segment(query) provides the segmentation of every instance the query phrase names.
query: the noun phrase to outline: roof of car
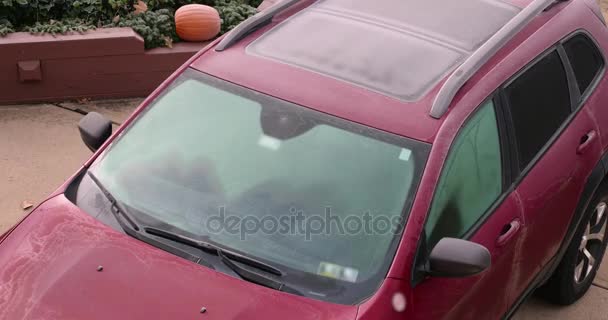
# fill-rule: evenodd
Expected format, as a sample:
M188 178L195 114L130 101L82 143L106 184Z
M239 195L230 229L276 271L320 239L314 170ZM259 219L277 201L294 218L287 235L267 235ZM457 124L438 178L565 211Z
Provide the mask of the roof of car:
M257 39L246 48L248 53L323 74L407 102L418 100L470 55L519 12L519 8L499 0L463 0L455 1L433 0L385 0L381 2L366 0L321 0L292 16Z
M209 51L192 64L194 68L273 96L387 131L425 141L431 142L442 122L428 116L430 107L441 83L465 60L533 0L464 0L454 1L432 0L306 0L294 5L278 16L267 26L261 28L223 52Z

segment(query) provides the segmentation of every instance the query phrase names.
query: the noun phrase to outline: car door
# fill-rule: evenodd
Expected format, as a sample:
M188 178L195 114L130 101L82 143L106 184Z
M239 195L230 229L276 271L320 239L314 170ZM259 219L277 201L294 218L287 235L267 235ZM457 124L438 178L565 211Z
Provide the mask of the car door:
M558 44L533 62L504 86L503 96L510 140L512 145L516 192L521 200L524 212L524 243L517 254L518 260L519 276L511 280L517 284L516 296L510 298L515 302L525 291L539 273L555 256L567 231L587 179L600 157L600 147L598 129L586 108L581 108L580 96L572 70L562 45Z
M497 99L491 99L481 105L460 130L451 147L443 168L433 199L426 223L420 253L425 254L442 238L448 237L469 239L486 247L491 252L492 266L481 275L465 278L450 279L444 278L414 278L414 319L496 319L505 312L508 302L508 297L512 289L509 280L517 275L515 261L522 246L521 235L523 230L522 217L517 195L508 192L508 175L510 164L505 152L501 115Z

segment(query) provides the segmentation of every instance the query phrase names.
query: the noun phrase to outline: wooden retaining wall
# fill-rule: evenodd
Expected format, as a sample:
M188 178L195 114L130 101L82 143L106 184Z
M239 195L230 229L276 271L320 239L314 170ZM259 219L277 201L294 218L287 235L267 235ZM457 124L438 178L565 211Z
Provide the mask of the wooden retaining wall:
M14 33L0 38L0 104L8 104L30 102L47 102L83 98L112 98L146 96L177 68L198 51L204 47L207 43L177 43L171 48L161 48L144 50L144 40L129 28L109 28L90 31L83 34L59 35L32 35L28 33Z

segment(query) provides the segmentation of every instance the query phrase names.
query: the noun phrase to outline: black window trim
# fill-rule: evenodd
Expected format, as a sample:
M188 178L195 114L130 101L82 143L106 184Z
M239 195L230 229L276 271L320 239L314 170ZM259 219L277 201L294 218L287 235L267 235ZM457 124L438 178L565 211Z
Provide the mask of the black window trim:
M499 86L496 90L478 104L474 111L470 113L456 134L454 140L459 136L461 132L467 125L472 117L489 101L493 100L499 133L503 179L503 185L502 192L497 198L463 236L462 239L468 240L479 231L479 229L491 215L519 185L525 178L531 170L552 146L579 113L586 101L595 91L605 73L606 67L606 59L603 52L589 32L583 29L578 29L564 37L531 60L527 64ZM535 65L554 51L558 53L566 74L570 95L571 107L572 111L562 124L532 159L525 168L519 168L517 147L508 100L504 92L506 88ZM565 42L581 33L592 41L602 58L603 63L601 71L597 73L595 78L584 93L580 92L573 69L563 46ZM430 249L427 245L425 231L423 227L417 246L412 268L411 283L413 288L425 279L423 271ZM426 224L433 202L436 191L436 186L427 213L424 224ZM453 145L450 145L446 158L451 154ZM444 169L442 165L440 178Z
M585 29L578 29L568 35L536 57L501 85L497 90L501 103L498 105L501 110L503 124L506 128L506 132L504 138L510 157L508 161L511 167L510 176L511 181L504 181L509 186L504 189L503 198L499 198L490 209L492 211L502 204L504 198L515 190L531 170L559 138L563 132L578 115L586 101L595 91L605 73L606 67L604 54L600 49L595 39ZM528 164L525 168L518 168L517 142L514 132L514 126L510 114L510 110L505 92L505 88L515 81L537 63L556 50L558 52L565 70L571 95L571 107L572 111L556 131ZM569 59L562 44L581 33L590 39L600 53L603 63L601 71L597 73L596 77L591 83L584 93L580 93L575 75ZM469 239L476 233L485 220L479 222L479 224L472 226L464 239Z
M578 97L577 86L573 88L573 83L576 83L569 61L567 60L565 55L560 54L561 40L553 45L537 56L500 86L498 90L503 100L503 111L506 115L505 120L507 123L508 137L513 148L511 150L511 158L513 170L513 174L511 184L511 190L515 189L539 160L553 144L576 115L578 110L572 107L575 100L573 94ZM514 126L510 112L511 109L505 92L506 88L512 84L539 62L554 52L558 53L566 74L570 97L571 113L537 153L524 168L519 168L519 153L518 142L516 138Z
M570 101L570 106L571 114L576 112L578 103L581 99L581 95L577 80L572 66L570 61L568 57L562 42L556 46L556 50L559 56L566 74L569 91Z
M559 45L563 48L564 44L573 38L577 36L582 36L586 38L590 41L594 48L599 54L601 58L602 65L600 70L596 73L594 78L589 85L587 89L583 92L581 92L577 81L574 83L579 93L579 100L572 106L576 106L575 110L583 106L593 93L594 93L605 74L606 70L606 57L604 52L599 48L601 48L597 41L591 34L591 33L584 29L578 29L571 33L567 36L560 40ZM571 63L567 56L568 55L564 55L564 56L571 68ZM565 54L565 48L563 53ZM574 75L574 72L571 73Z
M559 138L563 132L578 115L586 101L595 91L605 72L606 66L603 54L599 47L597 49L601 54L604 62L601 70L586 90L584 94L581 94L571 64L563 47L563 43L578 35L582 34L588 37L597 47L597 43L585 29L578 29L565 37L539 55L498 88L504 100L503 108L508 114L510 109L504 92L506 88L541 60L556 50L560 57L566 73L571 99L571 113L558 128L545 144L530 161L525 168L518 168L518 152L516 147L512 151L512 161L515 161L514 165L513 178L509 192L512 192L525 178L531 170L553 145ZM514 126L510 117L506 117L508 124L507 126L510 132L508 135L512 145L516 146L517 141L514 134Z
M558 42L537 56L505 82L497 88L494 94L496 96L495 103L497 122L499 126L499 134L501 141L501 151L504 155L503 160L503 192L487 210L483 213L478 221L463 235L462 239L469 239L479 231L479 229L489 217L519 185L530 171L559 137L564 130L576 116L580 110L579 108L571 113L543 147L524 169L519 168L519 160L517 142L507 97L506 98L505 89L539 62L557 50L564 67L570 92L573 90L572 83L576 83L569 62L558 52L562 42ZM571 94L571 106L573 100Z

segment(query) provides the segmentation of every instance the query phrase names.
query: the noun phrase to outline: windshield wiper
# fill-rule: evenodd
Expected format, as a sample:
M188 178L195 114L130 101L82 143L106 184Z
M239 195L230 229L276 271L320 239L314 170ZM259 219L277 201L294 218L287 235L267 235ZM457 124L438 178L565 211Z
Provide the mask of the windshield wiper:
M119 214L130 224L132 229L136 231L140 231L139 225L137 224L132 216L126 208L112 196L112 195L103 185L93 173L89 171L86 172L89 176L110 202L114 210L110 210L115 214ZM121 226L125 229L121 219L119 217L118 221ZM127 232L127 230L124 231Z
M283 272L279 269L266 263L260 261L219 247L211 243L195 239L169 231L152 227L140 227L127 209L119 202L110 193L97 178L94 174L88 171L89 176L111 203L112 207L112 211L122 229L129 235L139 240L146 242L162 249L173 253L181 257L214 269L212 265L198 257L179 249L146 236L145 233L170 240L218 255L221 261L243 279L252 282L277 290L300 294L294 289L285 287L284 283L261 274L242 267L234 263L233 260L272 274L279 276L283 276ZM123 219L128 222L126 224Z
M144 229L146 232L156 236L168 239L208 252L218 255L221 261L243 279L264 286L277 290L290 292L298 294L296 290L291 288L287 288L283 282L276 280L264 275L240 266L233 261L236 261L269 273L279 276L283 276L283 272L278 268L252 258L221 248L214 244L204 241L195 239L179 234L153 227L145 227Z
M97 178L94 174L89 171L86 172L89 176L110 202L112 206L111 210L119 225L127 235L166 251L170 252L180 257L198 264L214 269L214 267L209 263L203 260L199 257L165 243L158 241L142 233L140 226L136 223L134 218L126 208L112 196L112 195Z
M144 230L151 234L178 242L184 244L215 254L221 257L220 252L232 260L242 263L261 270L278 276L283 276L283 272L279 269L273 266L253 258L249 257L243 255L218 246L206 241L194 239L181 234L158 228L152 227L145 227Z
M223 263L231 269L243 279L277 290L282 291L284 287L284 283L271 278L265 276L259 273L254 272L237 265L224 254L220 248L217 253Z

